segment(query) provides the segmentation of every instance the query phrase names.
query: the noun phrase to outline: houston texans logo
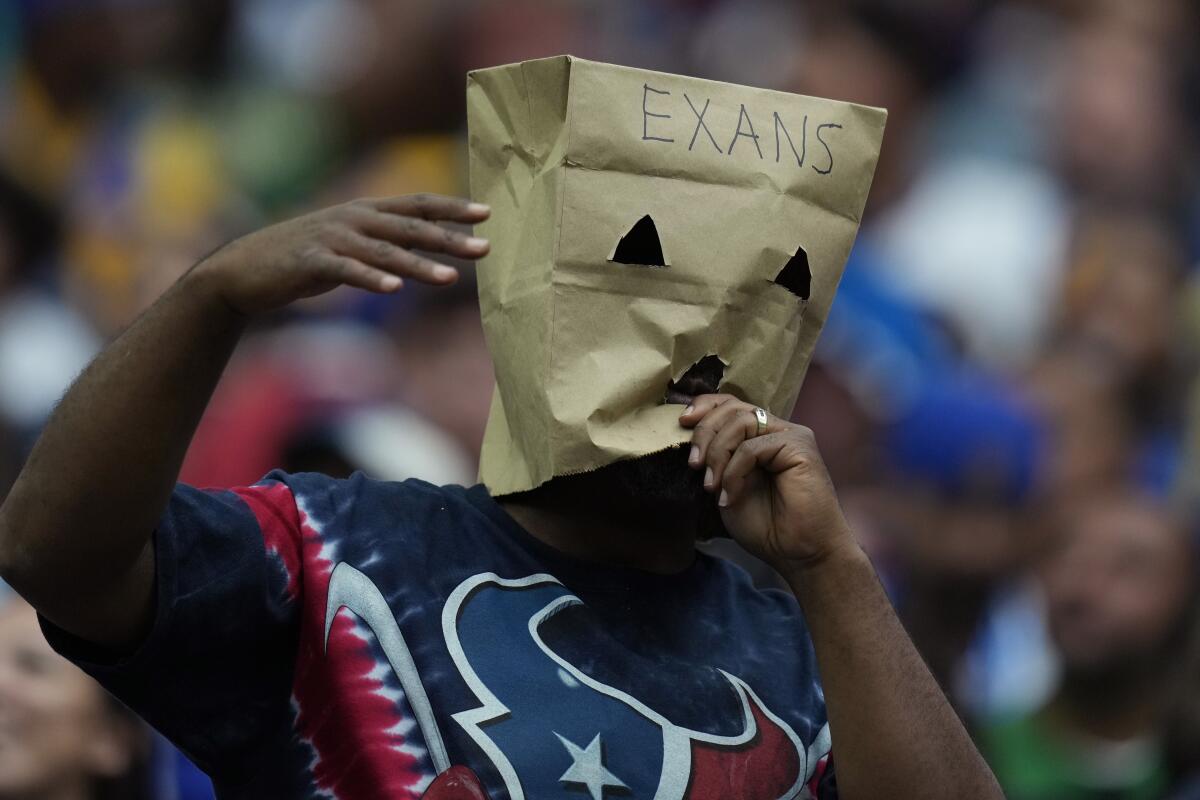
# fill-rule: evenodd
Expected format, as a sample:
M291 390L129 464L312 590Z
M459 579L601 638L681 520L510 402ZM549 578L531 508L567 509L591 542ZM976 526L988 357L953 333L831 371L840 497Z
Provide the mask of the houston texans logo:
M829 727L824 725L807 751L791 728L769 710L754 691L738 677L719 671L736 696L741 709L738 734L722 735L683 728L630 695L589 676L549 648L538 631L553 615L583 603L549 574L508 581L488 572L468 578L455 589L443 608L442 623L447 649L481 706L452 715L454 719L492 761L512 800L561 797L575 800L629 797L662 800L710 800L733 797L755 800L810 797L806 786L830 750ZM348 608L371 629L401 685L423 736L434 770L444 778L455 778L446 746L414 661L396 619L383 594L368 576L343 561L334 568L328 586L325 637L339 609Z
M683 728L629 694L591 678L546 645L539 630L553 616L583 603L549 574L510 581L490 573L473 576L458 586L444 605L442 625L447 647L465 681L481 704L452 717L492 760L513 800L528 798L653 798L657 800L705 800L734 797L750 800L808 797L806 785L829 748L828 726L824 727L808 751L790 726L769 710L754 691L736 676L720 671L741 704L740 732L728 736Z

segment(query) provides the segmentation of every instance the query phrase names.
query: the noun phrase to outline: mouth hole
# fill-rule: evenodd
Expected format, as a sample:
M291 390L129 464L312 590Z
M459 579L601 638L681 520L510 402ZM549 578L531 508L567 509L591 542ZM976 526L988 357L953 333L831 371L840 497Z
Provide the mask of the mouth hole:
M796 252L788 261L772 282L781 286L804 301L809 301L811 286L811 274L807 254L803 247L798 247Z
M655 223L649 215L645 215L635 223L631 229L620 239L609 261L619 263L642 266L663 267L667 265Z
M715 353L703 357L686 370L679 379L670 383L667 388L667 396L676 393L694 397L703 394L715 393L720 385L727 365Z

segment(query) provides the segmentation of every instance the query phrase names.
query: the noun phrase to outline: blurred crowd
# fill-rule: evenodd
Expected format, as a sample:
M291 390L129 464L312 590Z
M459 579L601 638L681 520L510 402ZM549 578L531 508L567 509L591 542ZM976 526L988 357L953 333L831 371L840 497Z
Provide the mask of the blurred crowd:
M464 82L467 69L562 53L882 106L889 125L863 226L794 415L815 430L849 515L918 645L1014 800L1200 798L1200 623L1196 556L1200 497L1200 185L1196 147L1200 110L1200 18L1186 0L13 0L0 4L0 498L61 391L93 354L192 264L225 241L278 218L357 196L428 191L466 195ZM383 298L342 290L265 320L249 334L216 394L185 463L183 480L210 487L252 483L272 468L472 483L493 382L469 270L458 287ZM203 778L41 641L31 609L14 599L0 606L0 798L208 797Z

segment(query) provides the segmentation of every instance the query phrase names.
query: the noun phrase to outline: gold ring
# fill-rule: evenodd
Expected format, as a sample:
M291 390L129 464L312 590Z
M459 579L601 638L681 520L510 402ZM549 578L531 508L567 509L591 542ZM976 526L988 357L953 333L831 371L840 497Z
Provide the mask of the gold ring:
M756 420L756 432L755 436L760 436L766 433L768 425L768 416L766 411L760 407L755 407L754 412Z

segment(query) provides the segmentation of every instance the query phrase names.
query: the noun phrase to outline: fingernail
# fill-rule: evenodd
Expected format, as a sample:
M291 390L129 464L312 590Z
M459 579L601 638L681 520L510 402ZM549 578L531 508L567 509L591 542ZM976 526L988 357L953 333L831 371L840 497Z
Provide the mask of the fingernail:
M433 276L439 280L451 280L457 276L457 271L450 267L443 265L439 265L433 268Z
M713 481L713 473L711 467L705 469L706 470L704 479L703 483L706 488L711 488Z
M699 461L699 451L698 446L694 445L691 448L688 458L688 462L690 466L696 466Z
M466 245L471 248L476 250L488 247L489 243L487 239L479 237L468 237L466 241Z
M474 202L468 203L467 209L472 213L486 213L490 212L490 207L486 204Z
M728 496L726 491L722 490L719 497L718 502L718 506L722 508L728 506Z
M686 416L692 413L693 409L693 405L688 405L681 414L680 416Z
M393 291L397 289L402 285L402 280L397 276L393 275L389 275L381 278L381 288L386 291Z

